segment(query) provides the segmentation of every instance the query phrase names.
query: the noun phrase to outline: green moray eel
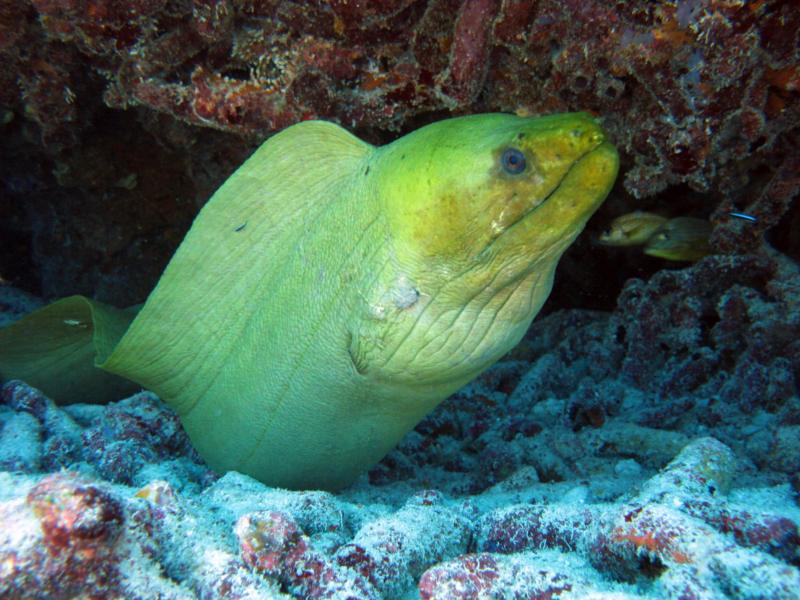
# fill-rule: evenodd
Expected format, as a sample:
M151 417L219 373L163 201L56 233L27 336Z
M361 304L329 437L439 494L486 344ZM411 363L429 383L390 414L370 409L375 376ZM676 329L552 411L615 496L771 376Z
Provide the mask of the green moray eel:
M80 400L81 387L62 383L67 377L117 376L108 386L132 381L159 394L177 413L197 450L217 471L238 470L274 487L336 489L347 485L381 458L434 406L496 361L518 342L550 292L557 262L608 193L617 175L618 155L592 117L579 113L537 117L485 114L434 122L381 148L368 145L334 124L316 121L299 123L270 138L227 180L203 208L141 311L122 311L76 296L29 315L0 334L0 374L42 384L57 400ZM56 340L36 346L47 334ZM39 346L49 357L34 357Z

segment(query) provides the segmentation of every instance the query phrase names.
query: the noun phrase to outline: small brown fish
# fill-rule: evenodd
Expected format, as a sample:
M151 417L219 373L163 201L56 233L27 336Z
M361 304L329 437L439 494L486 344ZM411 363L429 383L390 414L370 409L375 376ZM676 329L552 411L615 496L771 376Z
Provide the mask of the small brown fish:
M657 229L666 223L668 219L662 216L642 211L634 211L614 219L607 230L599 237L598 242L603 245L614 246L632 246L645 244Z
M653 256L675 261L695 261L711 253L709 238L712 230L711 223L707 220L689 217L678 217L669 220L654 232L648 241L644 249L644 253Z

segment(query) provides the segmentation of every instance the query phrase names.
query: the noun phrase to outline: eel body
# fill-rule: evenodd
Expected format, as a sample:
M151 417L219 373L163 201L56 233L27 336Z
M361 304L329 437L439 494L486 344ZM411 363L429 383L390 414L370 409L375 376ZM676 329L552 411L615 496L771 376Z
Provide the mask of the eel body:
M176 410L199 453L218 471L237 470L276 487L337 489L344 486L384 456L427 412L502 356L519 341L549 293L557 261L611 189L619 166L616 152L592 117L578 113L537 117L488 114L438 121L379 148L368 145L334 124L317 121L299 123L270 138L220 188L202 210L141 311L121 311L81 297L68 298L36 312L0 332L0 376L26 378L59 401L74 401L89 393L110 399L127 380L154 391ZM88 383L95 377L111 378L94 389ZM83 379L65 388L70 377Z

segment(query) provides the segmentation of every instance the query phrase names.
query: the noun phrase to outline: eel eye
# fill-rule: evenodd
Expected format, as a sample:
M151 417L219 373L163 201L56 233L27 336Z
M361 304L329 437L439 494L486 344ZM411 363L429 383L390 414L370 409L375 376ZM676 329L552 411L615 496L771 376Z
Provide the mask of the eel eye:
M508 173L512 175L517 175L523 172L526 167L526 160L524 154L519 150L515 148L509 148L504 150L501 156L501 164L503 169Z

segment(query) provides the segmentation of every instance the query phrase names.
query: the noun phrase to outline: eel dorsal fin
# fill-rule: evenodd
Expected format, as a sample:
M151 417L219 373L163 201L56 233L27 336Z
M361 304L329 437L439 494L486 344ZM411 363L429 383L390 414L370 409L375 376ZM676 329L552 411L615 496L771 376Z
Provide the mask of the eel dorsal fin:
M327 122L305 122L282 131L263 145L225 182L204 207L136 319L110 355L99 366L155 392L177 412L196 447L215 469L261 472L264 467L247 467L250 460L263 460L261 445L266 436L289 435L286 423L303 422L300 414L309 414L309 428L322 426L320 412L304 405L310 393L295 390L314 369L333 371L335 327L339 327L341 286L346 286L344 262L357 260L341 242L341 231L361 230L363 184L359 179L374 148L339 127Z
M107 356L122 336L140 308L120 309L77 295L61 299L30 314L0 331L0 375L4 378L18 378L39 389L61 404L83 403L102 403L120 399L135 392L140 386L133 382L103 371L94 366L97 358Z
M299 233L315 222L331 201L335 202L341 183L373 148L333 123L309 120L282 131L260 147L214 194L200 212L139 315L120 343L100 366L157 392L181 414L188 412L222 362L232 359L238 339L254 313L262 310L286 256L297 246Z

